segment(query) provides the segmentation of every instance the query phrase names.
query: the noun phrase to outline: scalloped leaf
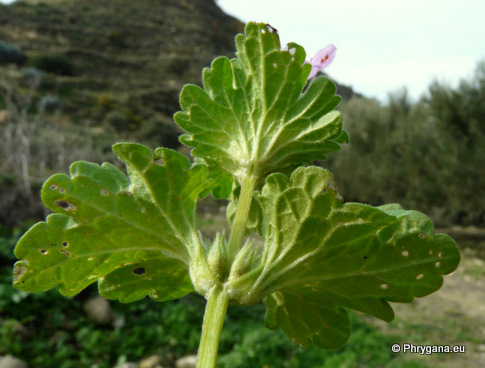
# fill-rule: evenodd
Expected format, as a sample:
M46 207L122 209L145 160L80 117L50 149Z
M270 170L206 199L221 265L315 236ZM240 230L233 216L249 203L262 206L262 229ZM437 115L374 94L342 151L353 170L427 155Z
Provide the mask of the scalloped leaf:
M114 299L124 303L129 303L140 299L148 295L153 299L159 302L179 298L193 291L193 287L185 265L174 259L162 256L154 259L142 262L130 264L117 269L109 274L99 282L99 291L102 296L108 299Z
M265 316L265 326L274 330L282 326L286 334L291 338L294 343L306 348L310 347L312 343L320 347L328 349L334 349L344 344L348 339L351 333L351 327L349 318L345 309L331 304L327 305L325 299L315 300L311 300L306 297L305 293L301 293L295 290L290 291L276 292L263 299L267 307L267 312Z
M206 197L210 192L215 199L225 199L229 198L232 192L234 184L234 178L231 174L219 167L215 166L209 166L205 160L197 157L194 160L195 163L207 166L208 168L208 172L207 177L211 185L204 191L200 193L200 198Z
M313 79L306 92L302 94L312 65L304 64L305 52L301 46L290 42L287 51L281 50L279 38L275 30L268 25L249 22L244 34L236 36L237 58L230 60L224 57L216 58L210 67L203 70L204 89L194 85L185 85L180 96L180 103L183 110L174 115L175 120L188 134L181 136L181 142L194 148L191 154L206 160L208 164L219 166L236 177L241 183L241 178L249 173L259 178L282 167L324 159L327 153L340 149L340 144L348 142L348 136L342 129L341 115L334 110L341 98L335 95L336 87L328 78L322 77Z
M336 198L335 191L329 187L331 173L316 167L302 167L293 172L291 179L281 174L273 174L268 177L259 199L264 215L263 231L265 238L265 245L262 256L263 269L256 282L252 282L246 294L248 298L266 294L265 302L268 307L266 325L271 328L281 327L293 340L305 347L312 342L321 347L334 348L345 342L344 333L350 334L350 323L341 311L341 307L357 310L389 322L395 317L388 301L410 303L415 297L422 297L438 290L442 286L443 276L455 270L460 260L460 256L456 243L445 234L433 234L433 223L424 215L415 211L407 211L395 204L376 207L354 203L343 204Z
M108 162L100 165L84 162L75 162L71 167L71 176L59 174L53 176L44 183L41 197L47 207L59 213L49 215L46 222L37 223L21 238L15 249L15 254L20 260L14 267L14 286L22 290L37 292L47 290L58 286L61 293L67 296L75 295L90 284L99 281L101 295L127 302L149 295L156 300L165 300L182 296L191 291L192 287L187 271L191 255L200 251L200 242L194 226L195 204L199 194L207 188L206 167L201 165L190 166L189 161L182 155L169 149L159 148L153 153L143 145L121 143L113 146L113 151L127 165L128 177Z

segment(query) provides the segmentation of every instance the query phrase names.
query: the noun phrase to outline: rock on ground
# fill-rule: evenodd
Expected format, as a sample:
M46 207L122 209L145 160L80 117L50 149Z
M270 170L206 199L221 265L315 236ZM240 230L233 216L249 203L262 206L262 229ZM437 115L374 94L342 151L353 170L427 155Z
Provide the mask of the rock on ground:
M196 366L197 360L197 356L195 355L191 355L189 356L183 357L177 360L175 365L176 367L177 368L195 368Z
M100 296L96 296L87 300L84 305L84 310L88 318L94 322L99 325L106 325L110 324L113 319L113 313L110 305L107 300Z
M162 358L160 356L156 355L152 355L152 356L145 358L139 362L139 368L163 368L162 362Z
M116 367L117 368L139 368L139 365L137 363L127 362L125 363L124 363Z
M0 356L0 368L28 368L27 364L21 360L12 356L13 355L9 355L5 356Z

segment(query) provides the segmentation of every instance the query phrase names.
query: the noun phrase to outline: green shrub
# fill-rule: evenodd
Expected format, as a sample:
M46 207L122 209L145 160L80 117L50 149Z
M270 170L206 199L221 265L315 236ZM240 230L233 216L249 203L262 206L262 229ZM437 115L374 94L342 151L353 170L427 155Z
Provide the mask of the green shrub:
M60 100L58 96L43 96L39 102L39 106L44 110L51 113L59 109L60 109Z
M0 42L0 64L7 64L12 63L20 65L25 63L27 61L27 57L20 49L20 48L15 45L5 42Z
M363 98L353 98L340 106L352 144L343 148L341 155L329 156L329 162L325 164L335 175L337 186L343 197L350 201L366 202L375 205L397 201L407 208L413 208L429 214L441 227L455 224L484 226L485 222L485 172L476 168L485 167L485 124L485 61L478 64L473 78L462 80L458 87L452 87L444 83L435 82L431 84L425 98L413 103L409 99L406 90L399 90L390 94L387 104L383 105L377 101Z
M32 63L34 67L40 70L57 75L68 76L74 75L74 66L68 58L61 54L47 54L43 55L38 55L32 58Z
M42 81L45 77L45 72L33 67L28 67L30 68L26 68L22 69L22 77L27 80L33 80L38 79L36 80Z
M157 147L161 146L173 149L175 149L180 146L178 138L181 132L177 130L175 125L170 118L163 116L155 117L142 122L141 126L135 133L135 139L136 139L151 146Z
M126 48L126 40L125 42L126 35L124 34L113 31L109 31L111 32L108 32L108 39L111 46L118 48Z
M98 101L98 105L104 108L109 109L112 107L112 100L110 96L104 94L99 96L98 95L97 103Z
M123 113L119 111L115 110L116 111L111 111L107 113L104 119L104 122L107 126L112 128L118 132L122 131L126 131L128 130L130 126L130 122L127 116Z

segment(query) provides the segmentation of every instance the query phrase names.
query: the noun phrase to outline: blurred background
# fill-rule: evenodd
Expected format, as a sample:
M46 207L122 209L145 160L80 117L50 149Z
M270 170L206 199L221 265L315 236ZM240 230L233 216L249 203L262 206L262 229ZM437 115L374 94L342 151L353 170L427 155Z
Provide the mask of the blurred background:
M327 74L336 84L345 125L352 142L320 164L333 172L342 198L377 205L393 202L428 214L439 229L452 235L461 247L463 260L456 273L446 278L442 291L408 305L395 305L397 319L390 325L353 313L354 333L348 344L334 351L300 350L281 331L273 332L263 328L264 306L230 308L222 335L219 367L457 367L485 367L485 80L484 22L485 2L478 0L420 2L413 0L397 4L375 0L363 2L217 0L19 0L0 3L0 367L122 367L126 368L189 367L198 345L204 300L196 295L160 304L147 299L128 305L98 298L95 286L71 299L64 298L55 290L40 294L21 293L11 287L12 250L18 239L34 222L43 220L47 213L38 196L43 182L53 173L67 172L72 161L112 162L119 166L110 149L113 142L134 141L153 147L164 146L189 154L178 142L180 131L171 118L178 109L178 93L185 83L201 84L201 70L219 55L234 57L234 37L248 20L265 21L277 28L284 44L293 40L306 48L309 58L322 47L333 42L339 51ZM209 237L225 224L225 203L208 198L200 204L198 218L204 234ZM394 343L466 345L466 354L392 354L390 347Z

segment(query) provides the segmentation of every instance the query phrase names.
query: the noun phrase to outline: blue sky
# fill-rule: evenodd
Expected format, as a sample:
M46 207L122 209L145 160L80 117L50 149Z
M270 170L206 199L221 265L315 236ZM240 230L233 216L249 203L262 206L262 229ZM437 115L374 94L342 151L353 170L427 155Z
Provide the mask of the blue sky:
M431 81L436 79L455 85L460 78L470 77L478 61L485 60L485 0L408 0L404 1L370 0L216 0L225 11L243 21L263 21L278 29L283 44L291 41L299 43L306 49L309 58L321 48L330 43L336 44L338 51L335 60L326 70L330 76L340 82L351 86L358 92L385 101L388 93L406 86L414 100L423 94Z

